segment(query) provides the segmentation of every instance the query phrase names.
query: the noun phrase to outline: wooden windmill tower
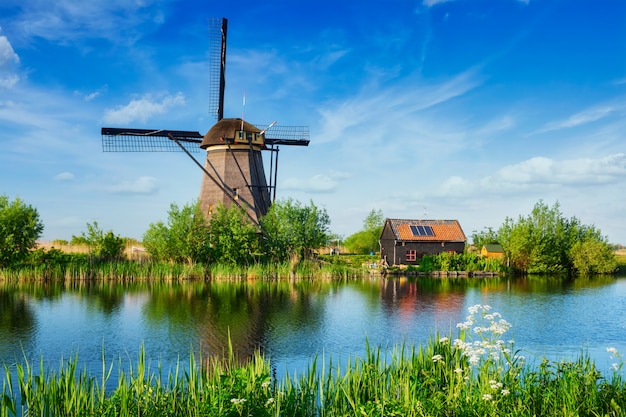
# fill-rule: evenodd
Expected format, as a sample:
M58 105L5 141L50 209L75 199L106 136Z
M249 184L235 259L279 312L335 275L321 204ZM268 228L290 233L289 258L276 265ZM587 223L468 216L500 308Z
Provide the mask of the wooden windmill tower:
M268 125L256 126L239 118L223 118L225 81L227 19L212 19L209 25L210 41L210 92L211 110L215 115L217 122L204 136L198 132L155 129L102 128L102 143L104 152L153 152L184 151L203 172L203 176L199 199L202 212L209 217L212 210L220 204L227 206L236 205L244 209L252 221L258 224L259 218L265 214L276 197L276 188L279 145L309 146L308 126L286 126L278 125L274 122ZM270 156L269 171L266 175L261 151L269 151ZM192 154L203 152L206 156L204 163L199 162Z

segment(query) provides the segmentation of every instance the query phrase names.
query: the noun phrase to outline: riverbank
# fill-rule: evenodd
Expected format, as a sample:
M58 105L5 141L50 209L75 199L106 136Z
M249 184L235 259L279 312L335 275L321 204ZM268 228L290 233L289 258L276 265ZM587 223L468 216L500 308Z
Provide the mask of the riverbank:
M615 363L610 374L601 375L592 360L584 355L571 362L554 362L546 360L531 364L504 335L510 330L510 324L488 306L476 305L471 307L466 321L457 325L458 335L434 336L425 344L417 346L401 345L391 349L367 346L365 356L338 363L323 357L314 358L306 372L276 380L270 361L258 353L241 365L235 356L231 345L225 358L196 359L192 354L186 365L179 364L167 372L159 367L152 369L142 349L133 364L125 365L120 359L117 382L107 390L113 364L102 363L102 374L94 376L80 370L77 356L64 362L58 370L45 369L42 363L5 366L5 375L0 403L0 416L30 415L99 416L287 416L357 415L378 416L508 416L587 415L620 416L626 411L626 383L623 377L623 361L620 353L609 347Z

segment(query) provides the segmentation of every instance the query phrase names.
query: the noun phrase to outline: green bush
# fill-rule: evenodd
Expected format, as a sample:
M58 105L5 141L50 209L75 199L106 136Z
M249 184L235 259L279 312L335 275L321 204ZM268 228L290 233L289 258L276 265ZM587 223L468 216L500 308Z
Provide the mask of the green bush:
M418 268L418 271L427 273L435 271L459 271L474 272L478 271L499 272L505 272L506 268L499 260L492 258L488 258L480 256L472 252L465 252L460 254L449 252L443 252L436 255L426 255L421 258Z
M87 223L87 232L83 232L80 238L73 236L72 239L72 243L79 243L86 244L90 249L90 255L100 260L118 260L122 258L125 246L125 241L122 237L117 236L111 231L105 232L101 229L96 221L91 224Z
M7 267L22 261L27 257L30 250L35 247L37 239L40 237L44 226L40 219L37 210L31 206L27 205L18 198L10 202L7 196L0 196L0 267Z

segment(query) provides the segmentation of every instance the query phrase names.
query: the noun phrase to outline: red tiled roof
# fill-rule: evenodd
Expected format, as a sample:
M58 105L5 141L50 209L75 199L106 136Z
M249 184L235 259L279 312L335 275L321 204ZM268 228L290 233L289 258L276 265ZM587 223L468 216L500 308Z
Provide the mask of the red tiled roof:
M395 235L399 240L412 241L425 241L466 242L466 237L458 221L456 220L415 220L393 219L386 219L390 224ZM431 226L434 236L415 236L411 230L411 226Z

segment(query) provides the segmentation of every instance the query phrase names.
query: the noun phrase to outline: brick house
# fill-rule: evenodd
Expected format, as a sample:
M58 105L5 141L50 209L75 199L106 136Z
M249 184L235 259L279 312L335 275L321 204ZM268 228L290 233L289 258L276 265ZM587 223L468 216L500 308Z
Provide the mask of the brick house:
M458 221L454 220L420 220L386 219L379 239L381 263L389 265L411 265L418 264L420 259L425 255L432 255L447 251L461 253L465 250L466 237Z

